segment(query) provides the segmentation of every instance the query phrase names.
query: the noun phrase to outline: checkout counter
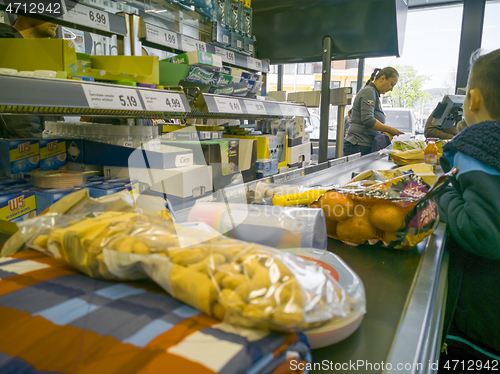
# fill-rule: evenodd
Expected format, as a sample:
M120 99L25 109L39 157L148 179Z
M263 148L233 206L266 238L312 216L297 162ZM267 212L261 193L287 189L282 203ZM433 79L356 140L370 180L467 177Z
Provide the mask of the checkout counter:
M359 276L364 284L366 295L366 313L360 326L351 336L337 344L312 351L312 360L317 369L310 372L334 373L352 371L355 366L357 372L368 373L431 373L437 369L446 297L446 285L448 258L444 248L446 239L444 224L440 224L434 234L415 247L405 250L397 250L384 248L378 245L351 247L333 239L328 239L328 250L340 256ZM376 154L370 154L293 180L285 183L309 186L339 184L349 182L353 173L359 173L368 169L390 169L396 166L387 157ZM0 244L4 243L8 236L0 233Z
M333 373L353 371L354 366L360 373L432 373L437 371L446 299L447 283L448 255L444 250L446 239L446 226L442 222L433 234L415 247L405 250L386 249L379 245L373 246L363 245L352 247L333 239L328 239L328 250L341 257L358 275L364 283L366 295L366 313L360 327L347 339L329 347L313 350L312 358L318 369L310 372ZM360 173L366 170L388 170L397 166L385 156L374 153L322 171L293 180L291 184L301 184L306 186L340 184L346 183L351 179L352 173ZM343 370L330 364L346 364ZM324 366L318 365L326 362L328 366Z

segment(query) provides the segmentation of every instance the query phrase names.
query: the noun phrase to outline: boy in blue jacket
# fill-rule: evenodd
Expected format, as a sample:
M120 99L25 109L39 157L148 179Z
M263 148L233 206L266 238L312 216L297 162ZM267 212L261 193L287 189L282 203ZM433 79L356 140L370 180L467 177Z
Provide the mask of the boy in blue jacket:
M485 362L489 361L489 366L495 365L500 371L500 49L478 58L473 64L470 74L463 108L465 119L470 126L466 128L443 147L444 154L440 160L444 171L448 171L452 167L456 167L460 170L439 200L441 218L446 223L452 238L449 244L450 258L447 318L451 323L446 342L450 354L441 356L441 368L451 359L481 359ZM449 362L451 366L448 372L453 372L453 363ZM465 370L469 367L465 361Z

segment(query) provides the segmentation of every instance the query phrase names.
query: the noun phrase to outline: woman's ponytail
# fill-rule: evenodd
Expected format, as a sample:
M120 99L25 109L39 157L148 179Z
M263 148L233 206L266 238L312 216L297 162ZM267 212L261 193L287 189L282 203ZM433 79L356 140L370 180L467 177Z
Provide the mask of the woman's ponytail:
M377 75L381 70L380 68L375 68L372 73L370 77L366 83L365 86L367 86L375 80Z

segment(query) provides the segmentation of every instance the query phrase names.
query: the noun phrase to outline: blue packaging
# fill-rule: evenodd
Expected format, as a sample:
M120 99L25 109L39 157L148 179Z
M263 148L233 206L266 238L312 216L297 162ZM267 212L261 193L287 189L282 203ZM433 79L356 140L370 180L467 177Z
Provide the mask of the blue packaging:
M28 182L24 179L18 179L4 178L0 178L0 188L2 189L6 188L10 186L18 185L27 183Z
M15 189L0 192L0 220L4 220L12 222L20 222L36 216L36 200L34 191L22 191Z
M36 205L38 214L40 214L50 207L52 205L63 197L77 190L81 189L79 186L78 188L56 189L35 189Z
M11 177L14 176L20 176L24 173L28 173L34 171L38 171L40 166L39 145L38 139L0 139L0 171L3 176Z
M67 169L66 143L65 139L39 139L40 165L40 171L52 171L63 170Z
M90 197L95 198L96 198L109 195L125 190L131 191L133 188L131 184L108 184L104 183L104 184L97 186L88 188Z
M266 177L271 176L278 173L278 168L279 160L277 159L261 159L256 161L257 175L257 179Z

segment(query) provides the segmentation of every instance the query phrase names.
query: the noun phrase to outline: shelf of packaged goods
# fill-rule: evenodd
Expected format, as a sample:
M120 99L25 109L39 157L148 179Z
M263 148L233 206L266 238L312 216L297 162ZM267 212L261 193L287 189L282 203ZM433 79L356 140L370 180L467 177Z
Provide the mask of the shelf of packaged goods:
M193 115L204 116L208 116L212 117L217 116L240 118L293 117L297 116L308 117L309 113L306 106L304 104L276 102L270 101L265 101L249 98L243 98L232 96L209 94L204 93L196 96L193 107L197 110Z
M98 115L121 117L151 118L184 117L191 111L184 93L180 92L144 88L120 86L108 84L59 79L50 79L14 76L0 74L0 114L77 115L83 115L87 116Z
M188 52L198 50L218 55L222 58L223 63L233 65L242 68L265 73L269 72L269 63L252 57L204 42L176 32L144 22L144 27L142 35L142 39L147 42L163 47L167 47L177 51Z
M64 12L63 8L57 8L53 5L57 2L54 2L48 13L47 9L43 14L36 15L52 18L54 23L59 23L64 25L73 24L91 29L97 33L103 32L110 34L126 35L127 33L125 18L103 10L79 3L73 5ZM6 10L6 13L16 13L20 6L22 10L23 3L17 3L13 2L9 5L6 0L0 0L0 8ZM28 11L38 11L38 8L32 9L28 8ZM10 11L6 8L8 5L10 7Z

